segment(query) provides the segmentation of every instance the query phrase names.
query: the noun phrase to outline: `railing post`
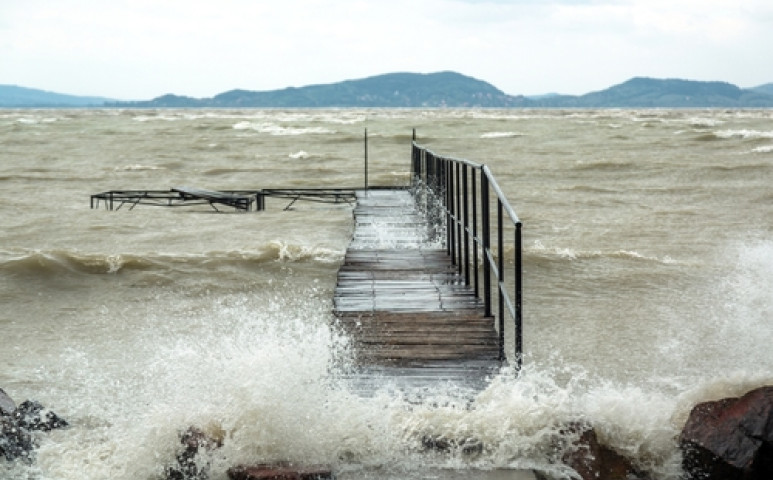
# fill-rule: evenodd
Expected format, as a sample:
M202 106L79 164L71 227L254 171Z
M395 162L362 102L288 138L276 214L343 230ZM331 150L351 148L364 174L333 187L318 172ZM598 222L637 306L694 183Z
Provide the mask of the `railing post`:
M461 185L460 174L461 170L459 162L454 162L455 174L454 196L455 210L455 220L456 256L458 264L458 274L462 275L464 266L463 264L462 225L461 213L462 209L461 200Z
M417 180L420 174L420 167L418 161L417 154L418 156L418 150L415 144L416 143L412 143L411 150L412 169L411 170L411 187L415 188L417 184Z
M412 132L412 147L411 151L412 157L412 176L411 183L412 187L416 188L421 179L422 174L421 161L421 151L416 144L416 129L414 128Z
M522 231L522 225L520 221L515 224L515 235L514 244L515 262L514 275L515 279L514 283L515 287L515 317L514 321L515 335L515 365L517 370L520 371L523 359L522 332Z
M426 181L425 187L430 190L434 190L434 179L433 160L431 152L422 149L423 157L423 161L425 173Z
M368 133L366 127L364 134L364 187L367 192L368 189Z
M470 248L469 243L470 239L469 234L469 210L468 187L468 169L467 164L464 164L462 168L462 179L463 187L462 191L463 209L463 220L464 242L464 252L463 259L464 265L465 285L470 286Z
M505 341L504 328L505 324L504 320L505 316L504 287L505 278L504 259L503 220L503 207L502 200L498 198L497 203L497 265L499 276L497 280L498 285L497 289L498 303L499 349L499 360L502 361L506 360L504 347Z
M472 200L472 234L473 240L472 244L473 248L473 271L475 276L474 283L475 298L479 298L479 277L478 246L478 225L477 202L478 204L477 196L477 168L472 168L472 192L471 196Z
M490 227L489 200L489 183L486 173L482 169L481 174L481 207L482 225L483 257L483 277L484 299L484 314L487 318L492 316L491 305L491 266L488 260L488 256L491 248Z
M443 157L435 156L436 171L438 176L437 186L438 194L439 198L446 199L446 194L447 192L443 189L447 189L447 177L446 166L442 158ZM446 207L445 202L442 207Z
M448 213L447 218L447 233L448 241L447 252L451 257L452 265L456 266L455 250L456 250L455 226L454 197L454 174L452 162L447 159L444 159L445 167L447 174L446 178L447 182L446 189L446 208Z

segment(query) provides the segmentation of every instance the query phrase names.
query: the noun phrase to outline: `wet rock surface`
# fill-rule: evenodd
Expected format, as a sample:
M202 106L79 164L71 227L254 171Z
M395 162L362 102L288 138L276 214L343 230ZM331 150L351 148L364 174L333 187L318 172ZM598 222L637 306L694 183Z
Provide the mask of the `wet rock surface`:
M571 426L565 431L579 434L578 438L562 457L562 461L576 472L582 480L645 480L649 478L635 468L630 460L617 452L612 448L599 442L597 434L592 427L580 424L576 424Z
M12 415L19 427L31 431L43 431L47 432L54 429L63 428L68 426L67 422L52 411L46 408L38 402L34 401L26 401L19 405Z
M10 416L16 409L16 405L14 401L7 395L5 391L0 388L0 417L6 416Z
M38 446L35 432L48 432L54 429L64 428L69 425L66 421L36 401L25 401L17 407L15 402L0 388L0 457L4 457L6 461L22 461L30 463L34 460L34 451Z
M751 391L741 397L701 403L694 407L679 438L680 447L683 453L683 466L688 479L715 480L773 480L773 385Z
M280 463L278 464L260 464L252 466L240 466L234 467L228 470L228 477L232 480L332 480L336 477L328 467L320 466L299 466L288 463Z
M177 464L166 469L166 480L208 480L210 467L208 459L206 457L208 453L222 446L222 438L216 438L195 427L190 427L180 435L180 441L183 447L176 457Z

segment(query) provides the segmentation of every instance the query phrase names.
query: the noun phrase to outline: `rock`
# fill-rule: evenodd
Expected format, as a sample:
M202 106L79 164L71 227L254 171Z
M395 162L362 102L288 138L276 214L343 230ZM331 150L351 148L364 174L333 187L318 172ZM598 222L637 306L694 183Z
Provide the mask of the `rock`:
M53 429L67 427L68 423L51 411L44 408L40 403L32 401L26 401L17 407L8 416L4 413L13 402L5 393L0 390L0 401L2 405L3 414L0 418L0 452L8 461L21 460L30 463L34 458L34 449L38 447L32 432L37 431L49 431Z
M29 400L24 402L14 411L13 416L18 426L27 430L36 430L49 431L55 429L67 427L68 423L53 412L45 408L38 402Z
M635 469L629 460L612 449L600 443L593 428L578 424L569 427L565 432L580 432L580 437L574 443L574 448L569 449L563 456L563 462L576 471L582 480L643 480L647 477Z
M474 438L464 438L460 440L426 435L421 438L421 445L424 450L433 450L444 453L459 452L467 456L479 455L483 452L484 447L482 442Z
M1 387L0 389L0 417L5 416L10 416L17 408L15 403L5 392Z
M739 398L728 398L713 402L704 402L694 407L678 440L683 453L683 466L688 478L706 480L769 480L773 478L773 386L767 386L752 391Z
M297 466L290 463L280 463L278 464L260 464L253 466L240 466L234 467L228 470L228 477L232 480L333 480L335 477L332 472L328 467L320 466Z
M190 427L180 435L180 441L184 448L176 457L177 465L166 468L166 478L169 480L207 480L209 477L209 461L202 461L201 453L209 452L222 446L222 438L215 438L206 434L201 430L195 427Z
M7 461L13 461L18 459L30 463L33 459L33 451L37 446L31 434L26 430L19 427L12 417L0 417L0 455L3 455Z

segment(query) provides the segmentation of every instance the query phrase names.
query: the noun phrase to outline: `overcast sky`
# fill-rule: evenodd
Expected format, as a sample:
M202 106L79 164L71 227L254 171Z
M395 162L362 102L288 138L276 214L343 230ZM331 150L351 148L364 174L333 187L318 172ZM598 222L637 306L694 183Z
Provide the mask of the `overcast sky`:
M745 88L773 82L773 0L163 0L0 0L0 82L62 93L102 96L119 99L148 99L168 93L207 98L230 89L267 90L347 80L400 71L426 73L450 69L489 82L508 94L581 93L603 89L636 76L728 81Z

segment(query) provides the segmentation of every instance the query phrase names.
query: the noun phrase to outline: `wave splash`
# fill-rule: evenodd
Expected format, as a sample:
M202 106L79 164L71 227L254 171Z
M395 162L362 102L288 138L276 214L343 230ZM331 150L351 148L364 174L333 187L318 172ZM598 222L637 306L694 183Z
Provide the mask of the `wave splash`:
M88 274L92 275L125 273L135 271L174 269L178 266L199 267L208 269L240 264L246 266L268 262L313 262L325 264L334 264L343 258L343 251L318 246L292 244L280 241L270 241L254 250L248 251L215 251L198 254L174 254L152 253L147 254L119 253L87 253L71 250L30 251L0 254L0 271L18 275L45 275Z

